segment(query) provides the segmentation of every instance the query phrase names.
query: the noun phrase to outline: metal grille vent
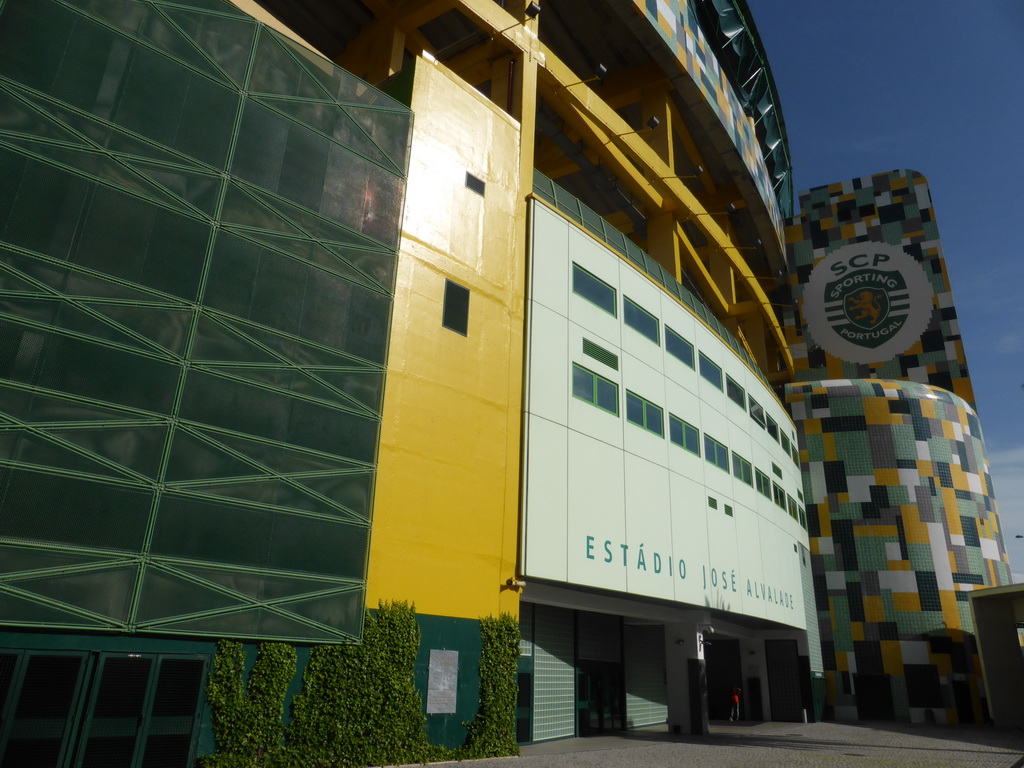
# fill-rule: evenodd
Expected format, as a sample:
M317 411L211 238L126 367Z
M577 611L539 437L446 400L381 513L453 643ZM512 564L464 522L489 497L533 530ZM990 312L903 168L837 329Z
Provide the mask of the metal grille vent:
M619 368L618 356L610 351L584 338L582 342L583 353L617 371Z

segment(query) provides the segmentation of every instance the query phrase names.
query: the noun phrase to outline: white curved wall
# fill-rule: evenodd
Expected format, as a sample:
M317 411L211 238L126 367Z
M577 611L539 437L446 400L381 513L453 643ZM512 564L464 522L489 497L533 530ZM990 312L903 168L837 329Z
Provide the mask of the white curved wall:
M703 435L709 434L761 470L797 500L801 472L787 452L734 401L664 349L665 325L672 327L743 387L791 439L795 435L793 424L771 392L723 341L674 299L611 250L544 205L535 202L532 211L532 246L528 298L528 355L524 494L523 569L525 577L599 588L725 610L806 628L800 568L808 534L788 512L731 474L705 460ZM618 416L572 395L572 367L576 363L618 385ZM617 316L612 316L571 290L574 262L616 289ZM626 420L624 399L628 389L663 409L663 438ZM659 319L659 345L623 323L623 299L627 296ZM668 440L669 412L700 429L702 456L696 456ZM618 370L583 353L584 338L618 356Z

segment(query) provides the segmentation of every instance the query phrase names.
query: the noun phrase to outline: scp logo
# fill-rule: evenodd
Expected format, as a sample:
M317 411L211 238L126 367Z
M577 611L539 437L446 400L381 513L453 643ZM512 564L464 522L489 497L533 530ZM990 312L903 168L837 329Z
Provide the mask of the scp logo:
M804 315L813 340L831 355L856 363L882 363L905 351L919 338L926 328L931 314L933 291L920 265L899 247L881 243L856 243L839 248L826 256L814 267L804 292Z

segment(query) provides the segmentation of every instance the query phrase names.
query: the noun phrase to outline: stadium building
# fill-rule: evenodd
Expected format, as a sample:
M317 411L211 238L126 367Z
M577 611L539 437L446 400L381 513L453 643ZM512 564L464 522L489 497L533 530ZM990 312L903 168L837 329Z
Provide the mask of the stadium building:
M744 0L529 2L522 0L340 0L7 0L0 4L0 698L0 762L5 765L182 765L214 750L203 689L218 638L310 644L359 642L365 609L393 600L415 603L422 636L417 672L433 742L458 745L478 705L479 618L511 612L522 626L517 739L529 742L657 724L697 734L728 713L731 688L742 686L744 719L813 720L828 703L836 717L851 713L882 675L897 675L894 717L978 710L980 693L960 592L1007 577L962 351L928 206L853 183L815 191L794 220L785 126L766 57ZM930 269L899 326L863 355L832 345L814 312L820 260L871 239L886 244L868 250ZM863 305L886 319L903 299L890 292ZM901 470L927 460L910 499ZM877 450L847 454L847 436ZM929 622L900 616L921 609Z

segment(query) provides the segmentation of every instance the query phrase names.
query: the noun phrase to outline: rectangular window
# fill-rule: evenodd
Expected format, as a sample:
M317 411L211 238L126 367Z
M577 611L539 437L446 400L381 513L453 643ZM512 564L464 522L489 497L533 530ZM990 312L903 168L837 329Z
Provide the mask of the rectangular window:
M783 489L777 483L772 483L773 497L775 502L781 509L786 510L786 495Z
M468 317L470 293L469 289L450 280L446 280L443 304L442 321L442 326L465 336L468 335Z
M691 368L695 368L694 359L694 348L692 344L666 325L665 330L666 336L665 345L668 352L675 357Z
M797 446L795 442L792 445L792 458L794 463L798 468L800 465L800 460L799 451Z
M699 353L699 369L700 375L721 390L723 389L722 376L722 369L702 353Z
M697 428L671 414L669 415L670 441L700 457L699 432Z
M659 322L655 316L635 303L629 298L624 296L624 312L623 319L624 323L652 341L660 346Z
M574 263L573 268L573 292L594 304L617 318L617 302L615 289L586 270Z
M753 472L751 463L735 453L732 453L732 461L733 473L736 478L749 485L753 485Z
M573 364L573 377L572 388L574 396L618 416L618 385L603 377L578 365Z
M787 494L786 496L788 513L793 519L797 520L799 519L798 506L796 500L791 496Z
M744 410L746 409L745 390L736 382L730 376L726 375L726 390L727 396Z
M777 423L770 417L767 417L767 423L766 428L768 433L771 437L777 441L779 440L779 432Z
M731 505L726 504L725 506L724 504L724 511L727 516L732 516L734 515L733 508Z
M756 487L757 491L766 497L771 499L771 481L768 475L759 469L755 469L755 473Z
M751 396L749 399L749 412L753 421L760 425L763 429L766 427L766 417L763 408Z
M708 462L714 464L727 473L729 472L729 452L726 446L705 433L704 436L704 447L705 457Z
M806 530L807 528L807 520L805 511L803 508L799 508L799 521L801 526Z
M783 475L780 467L776 464L772 462L772 468L773 474L775 474L778 478L782 479Z
M626 397L627 412L626 414L627 420L659 436L663 436L663 412L660 407L641 397L627 390Z
M788 455L790 455L790 442L788 437L783 432L780 436L780 441L784 452Z

